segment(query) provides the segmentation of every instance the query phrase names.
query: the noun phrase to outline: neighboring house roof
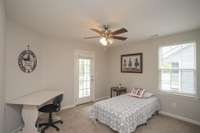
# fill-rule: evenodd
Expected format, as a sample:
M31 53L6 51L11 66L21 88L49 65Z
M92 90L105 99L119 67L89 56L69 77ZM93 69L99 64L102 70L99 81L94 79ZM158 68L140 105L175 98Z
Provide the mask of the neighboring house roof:
M175 46L172 46L167 49L163 54L163 57L166 58L167 58L174 55L174 54L178 54L176 53L181 52L179 51L190 47L192 45L183 45L179 47Z

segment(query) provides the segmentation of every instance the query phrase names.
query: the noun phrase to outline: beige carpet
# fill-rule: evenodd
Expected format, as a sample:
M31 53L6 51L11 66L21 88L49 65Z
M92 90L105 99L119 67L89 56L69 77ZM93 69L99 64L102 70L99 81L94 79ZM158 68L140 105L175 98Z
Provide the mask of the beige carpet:
M85 105L80 105L72 109L65 110L63 111L59 114L64 122L64 124L59 126L61 130L58 132L55 129L51 128L46 131L46 133L116 133L113 130L106 126L98 122L96 123L92 122L89 118L89 117L88 113L91 107L91 104L87 104ZM135 133L200 133L200 127L192 124L181 121L168 117L161 115L156 115L151 118L146 126L141 126L136 129Z

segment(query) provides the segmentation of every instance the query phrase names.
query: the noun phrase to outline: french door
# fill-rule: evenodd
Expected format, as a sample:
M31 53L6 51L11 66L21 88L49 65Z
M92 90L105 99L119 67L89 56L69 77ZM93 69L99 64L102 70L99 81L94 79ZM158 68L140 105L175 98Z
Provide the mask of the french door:
M76 104L80 104L92 101L94 100L94 54L89 52L83 51L78 51L80 52L76 53L75 64L76 68L75 69L75 90L76 88L75 95L75 102Z

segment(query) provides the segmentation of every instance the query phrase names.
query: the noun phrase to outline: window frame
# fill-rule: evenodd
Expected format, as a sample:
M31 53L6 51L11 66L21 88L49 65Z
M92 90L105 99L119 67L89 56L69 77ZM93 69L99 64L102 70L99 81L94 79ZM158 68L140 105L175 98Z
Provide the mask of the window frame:
M197 54L197 42L195 41L188 41L186 42L173 43L169 44L161 45L158 47L158 87L160 92L163 93L178 95L183 96L193 97L197 97L198 96L197 83L197 57L196 58ZM165 69L161 69L160 66L160 49L163 47L165 47L179 45L183 45L189 43L193 43L194 45L194 69L189 69L194 71L194 92L196 93L192 94L179 91L167 90L163 90L161 87L161 71ZM185 70L183 69L177 69L180 71ZM183 90L182 88L178 88L179 90ZM172 70L174 69L169 69Z

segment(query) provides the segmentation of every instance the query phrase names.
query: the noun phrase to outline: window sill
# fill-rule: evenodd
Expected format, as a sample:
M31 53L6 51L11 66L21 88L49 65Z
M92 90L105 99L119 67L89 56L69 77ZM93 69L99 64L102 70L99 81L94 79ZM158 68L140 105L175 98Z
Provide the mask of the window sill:
M175 95L185 97L192 98L198 100L199 100L198 96L194 94L188 94L176 92L171 91L167 91L159 90L159 94L164 94Z

